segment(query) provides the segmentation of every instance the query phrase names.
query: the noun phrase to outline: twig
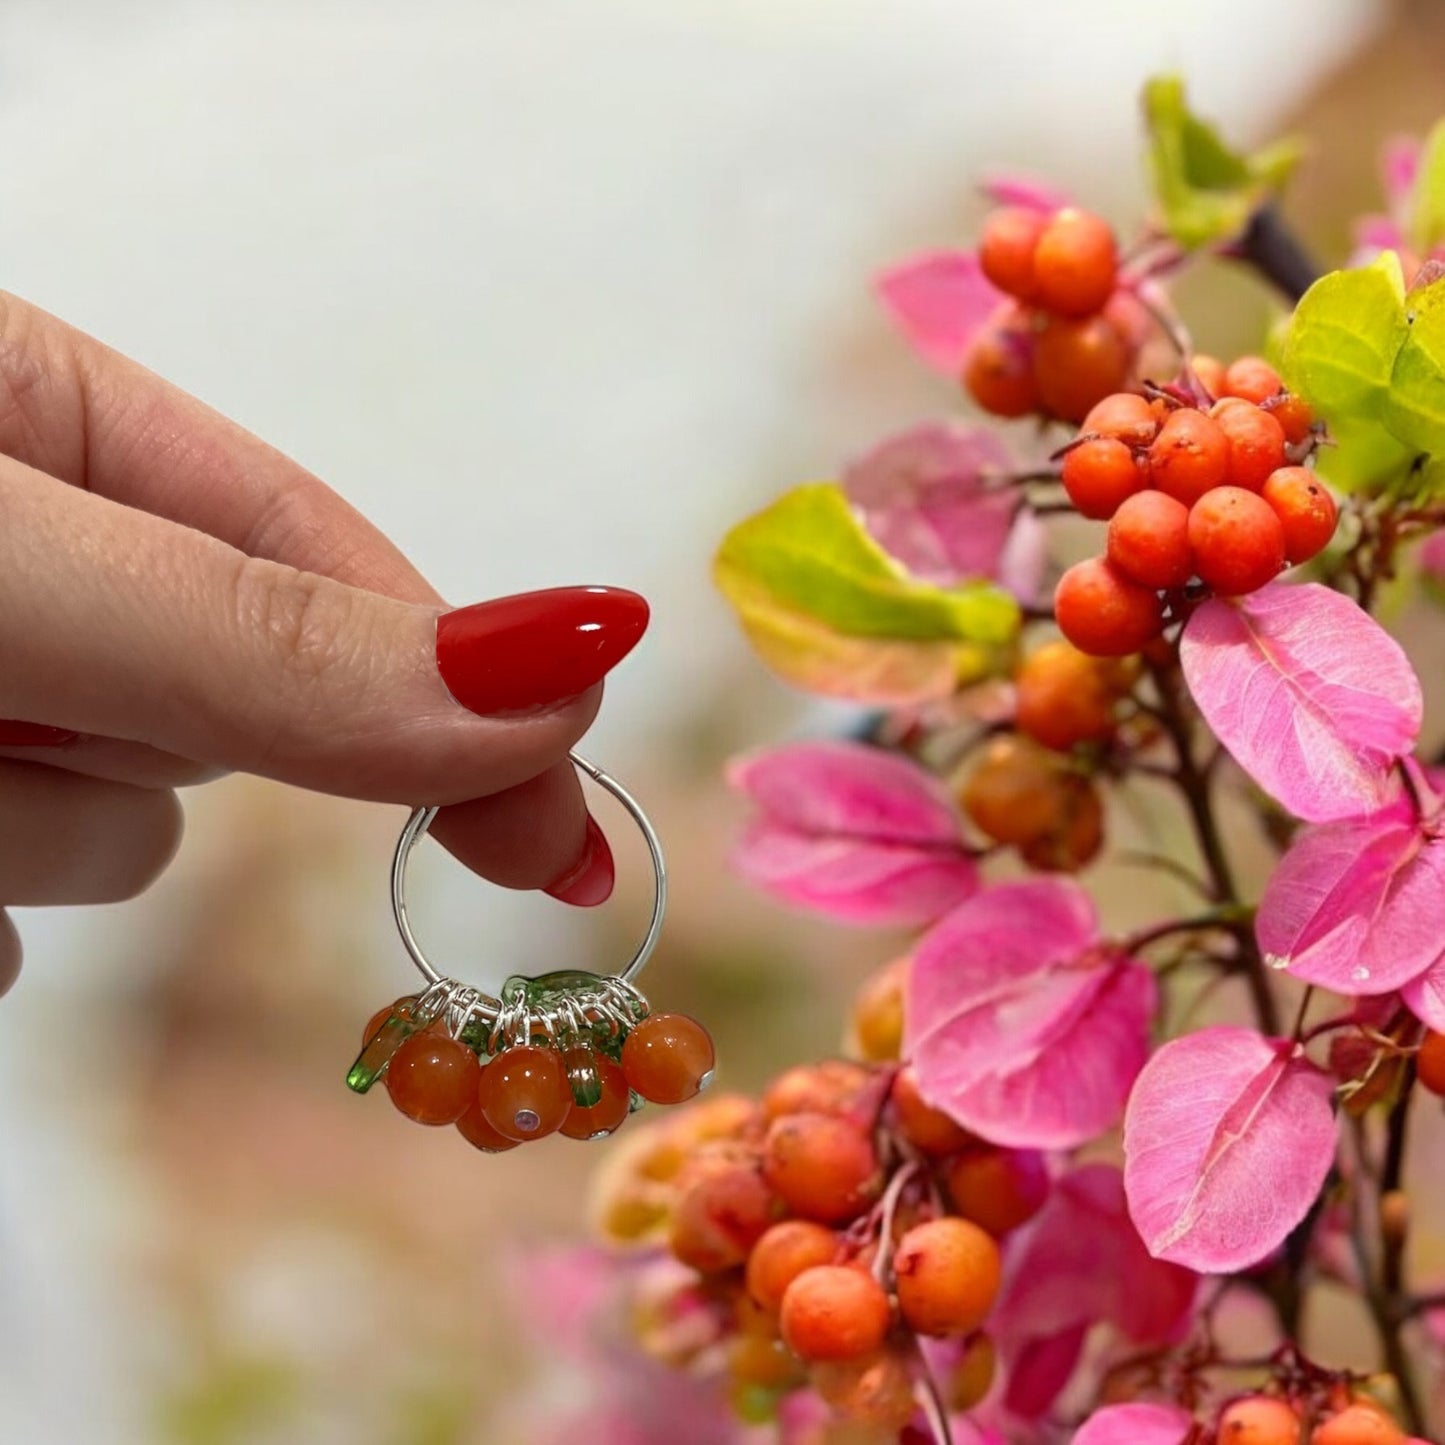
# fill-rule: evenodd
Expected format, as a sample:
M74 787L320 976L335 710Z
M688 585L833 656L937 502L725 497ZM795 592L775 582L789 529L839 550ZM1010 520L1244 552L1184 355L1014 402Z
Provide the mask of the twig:
M1297 302L1322 273L1321 269L1283 219L1273 204L1266 204L1255 211L1242 235L1224 253L1251 266L1290 300Z

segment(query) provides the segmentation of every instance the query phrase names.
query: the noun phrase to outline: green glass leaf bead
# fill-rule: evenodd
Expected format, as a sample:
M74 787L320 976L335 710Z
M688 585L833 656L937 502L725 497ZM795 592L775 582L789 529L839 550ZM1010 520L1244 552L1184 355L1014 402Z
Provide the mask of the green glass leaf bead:
M417 1010L417 997L398 999L392 1011L367 1041L346 1076L346 1086L361 1095L369 1090L402 1043L429 1023L430 1017L422 1017Z
M569 1048L563 1056L572 1097L577 1106L590 1109L602 1101L603 1089L592 1050L584 1046Z

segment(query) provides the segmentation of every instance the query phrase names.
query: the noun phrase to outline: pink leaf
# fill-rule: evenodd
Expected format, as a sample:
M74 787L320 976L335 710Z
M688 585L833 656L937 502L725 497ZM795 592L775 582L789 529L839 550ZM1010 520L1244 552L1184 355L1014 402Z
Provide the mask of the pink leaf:
M1026 177L1013 175L1001 175L988 179L981 187L985 195L998 206L1013 206L1050 214L1071 204L1067 194L1045 184Z
M1301 819L1319 822L1362 815L1380 808L1400 793L1393 763L1410 752L1421 726L1422 702L1419 682L1399 643L1351 600L1319 584L1273 584L1244 598L1208 601L1195 612L1184 629L1180 656L1188 686L1205 720L1236 761L1262 789Z
M1046 1414L1067 1385L1082 1355L1088 1332L1088 1324L1078 1324L1050 1335L1030 1337L1014 1352L1010 1352L1007 1363L1006 1388L1003 1403L1008 1411L1025 1419L1037 1419Z
M1191 1417L1175 1406L1145 1403L1130 1403L1107 1406L1095 1413L1074 1435L1072 1445L1183 1445L1191 1430L1193 1422Z
M913 762L862 744L837 742L791 745L736 759L728 769L728 782L758 804L762 813L747 829L734 854L734 864L745 878L789 903L854 924L919 925L939 917L977 889L977 863L962 838L959 820L944 786Z
M987 485L991 476L1008 473L1013 466L1009 453L993 432L978 428L930 422L891 437L849 467L842 477L842 486L877 542L916 576L945 586L970 577L998 578L1020 499L1013 488Z
M1433 1031L1445 1033L1445 954L1430 967L1402 989L1402 999L1421 1022Z
M1097 1136L1115 1123L1148 1051L1148 1029L1156 1004L1155 980L1147 968L1098 942L1096 916L1087 894L1072 881L1041 879L991 888L955 909L920 943L908 978L906 1051L915 1064L924 1099L990 1141L1012 1147L1071 1148Z
M936 251L917 256L878 275L874 288L914 348L931 367L956 378L974 338L1004 298L985 278L973 252Z
M1445 884L1445 845L1429 838L1406 803L1367 818L1344 820L1303 831L1282 859L1267 884L1257 915L1256 937L1268 961L1306 980L1348 995L1373 995L1397 991L1438 962L1445 948L1440 929L1440 901Z
M1249 1030L1226 1026L1206 1029L1166 1043L1150 1060L1135 1085L1125 1122L1125 1186L1132 1218L1153 1255L1207 1273L1229 1273L1256 1263L1277 1247L1309 1211L1334 1160L1336 1141L1331 1081L1292 1041L1266 1038Z

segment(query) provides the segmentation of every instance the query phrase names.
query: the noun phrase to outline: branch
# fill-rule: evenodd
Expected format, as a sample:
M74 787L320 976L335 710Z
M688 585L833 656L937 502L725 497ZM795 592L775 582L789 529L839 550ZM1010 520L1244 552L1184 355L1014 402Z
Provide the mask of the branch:
M1256 209L1243 233L1225 252L1250 266L1291 301L1296 303L1323 272L1271 203Z

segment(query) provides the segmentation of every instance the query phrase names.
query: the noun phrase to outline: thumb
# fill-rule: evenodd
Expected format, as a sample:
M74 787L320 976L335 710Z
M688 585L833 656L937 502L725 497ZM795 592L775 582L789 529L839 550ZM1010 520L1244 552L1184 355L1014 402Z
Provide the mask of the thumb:
M138 741L199 761L361 799L441 805L486 796L539 775L561 759L593 721L603 676L636 644L647 624L647 604L634 593L608 588L555 589L449 611L399 601L245 554L204 534L67 485L0 457L0 660L0 716L41 719L56 726Z

